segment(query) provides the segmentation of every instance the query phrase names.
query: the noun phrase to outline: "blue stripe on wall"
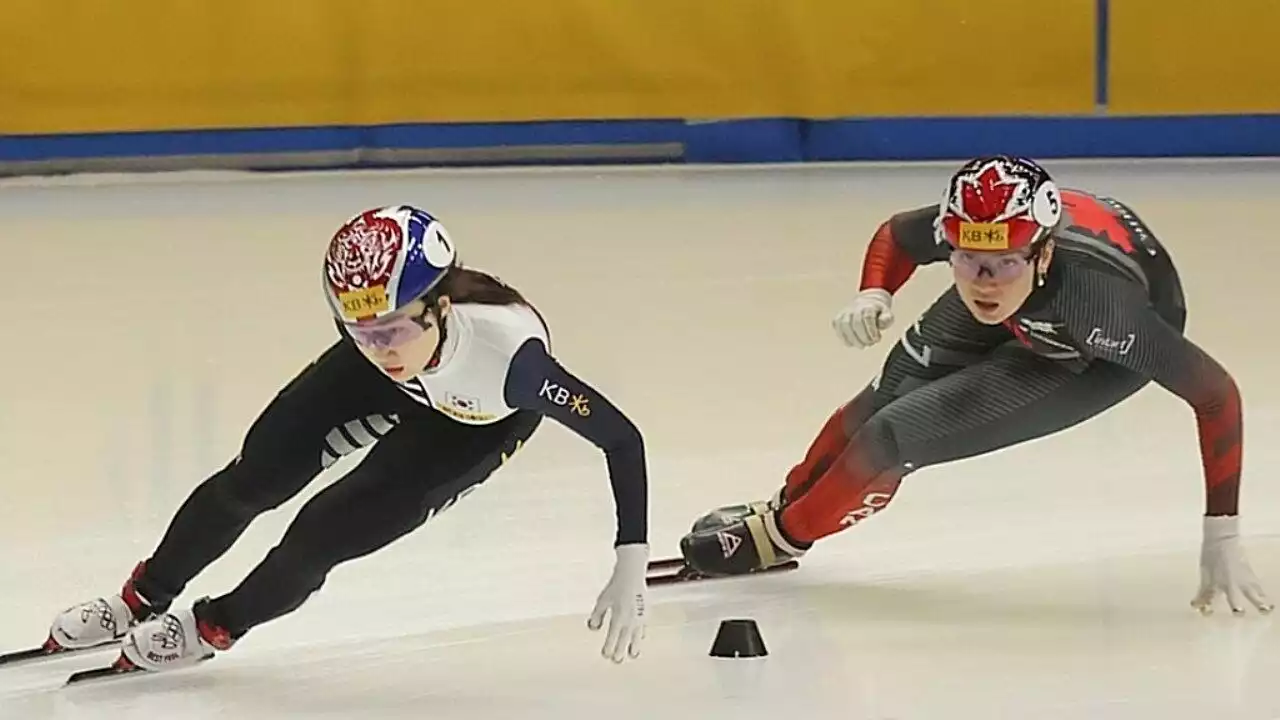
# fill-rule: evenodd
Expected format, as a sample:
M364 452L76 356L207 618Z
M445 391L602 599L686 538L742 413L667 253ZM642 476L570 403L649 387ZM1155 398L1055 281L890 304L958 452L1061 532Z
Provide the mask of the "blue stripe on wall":
M1133 117L1128 116L859 119L814 123L808 127L804 156L809 160L949 160L1000 152L1043 158L1280 156L1280 115L1225 115Z
M384 157L404 150L407 164L414 165L413 150L467 151L486 148L573 147L579 151L563 163L664 161L637 155L634 160L619 159L619 147L661 144L676 146L666 161L699 162L772 162L960 159L983 153L1002 152L1044 157L1280 156L1280 114L1271 115L1153 116L858 118L824 120L768 119L685 122L674 120L459 124L453 125L415 124L370 127L292 128L51 136L0 136L0 171L17 163L133 158L162 158L176 155L231 158L226 167L281 167L280 160L315 152L340 151L346 153L327 167L377 167L361 151L379 151ZM504 157L502 164L522 163L518 152ZM246 157L250 155L275 157L273 162ZM544 153L528 162L550 162Z

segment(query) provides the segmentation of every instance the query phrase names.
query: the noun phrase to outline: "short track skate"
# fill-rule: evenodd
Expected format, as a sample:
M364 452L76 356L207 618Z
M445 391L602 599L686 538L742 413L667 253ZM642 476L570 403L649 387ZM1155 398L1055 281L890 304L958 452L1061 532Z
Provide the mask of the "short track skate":
M798 560L793 559L777 565L739 575L717 576L706 575L689 567L682 557L671 558L649 561L647 580L647 586L658 586L697 581L724 580L755 576L795 570L800 566Z
M112 665L89 669L73 673L67 678L66 685L81 685L92 682L97 682L125 677L156 673L138 667L131 662L122 653ZM180 669L186 669L197 664L202 664L216 656L210 654L201 658L190 666L185 666Z
M39 662L60 659L72 656L81 656L116 648L120 645L120 640L112 640L84 648L64 648L50 637L45 643L37 647L0 654L0 668L8 668L32 664Z

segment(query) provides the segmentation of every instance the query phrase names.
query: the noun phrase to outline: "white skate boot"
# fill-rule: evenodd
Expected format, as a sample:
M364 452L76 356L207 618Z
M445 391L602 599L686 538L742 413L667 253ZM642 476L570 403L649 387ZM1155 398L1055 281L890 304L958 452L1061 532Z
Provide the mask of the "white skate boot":
M45 647L47 651L80 650L111 643L122 638L137 622L151 617L153 613L146 600L138 594L133 584L142 571L143 564L139 563L119 593L106 597L101 597L67 609L54 618Z
M197 619L194 606L184 609L165 613L133 627L122 640L121 657L117 662L117 669L135 669L149 671L159 671L185 668L212 657L216 651L229 649L233 642L226 631Z

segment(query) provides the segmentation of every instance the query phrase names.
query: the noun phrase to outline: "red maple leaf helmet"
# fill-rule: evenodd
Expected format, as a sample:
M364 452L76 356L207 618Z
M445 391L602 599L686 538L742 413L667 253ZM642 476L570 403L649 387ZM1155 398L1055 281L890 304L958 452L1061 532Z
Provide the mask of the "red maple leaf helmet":
M1033 246L1045 239L1063 218L1062 201L1057 186L1047 172L1032 160L1004 155L978 157L965 163L950 179L935 225L937 240L961 251L1007 252Z

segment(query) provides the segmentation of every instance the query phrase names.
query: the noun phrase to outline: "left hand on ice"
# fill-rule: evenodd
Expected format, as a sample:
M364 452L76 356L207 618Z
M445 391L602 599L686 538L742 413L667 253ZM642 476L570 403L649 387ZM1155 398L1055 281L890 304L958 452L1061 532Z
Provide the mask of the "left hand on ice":
M609 613L609 625L602 651L604 657L620 664L628 656L635 658L639 656L641 643L645 633L645 597L647 590L646 578L649 555L649 547L645 544L629 544L616 547L616 561L612 576L599 596L595 607L587 622L588 628L594 631L601 630L606 613Z
M1200 562L1201 574L1200 587L1191 604L1203 614L1212 614L1214 601L1219 592L1224 595L1233 613L1240 615L1246 611L1241 597L1246 598L1263 614L1271 612L1274 606L1268 599L1246 558L1239 541L1238 516L1205 516L1203 526L1204 531Z

